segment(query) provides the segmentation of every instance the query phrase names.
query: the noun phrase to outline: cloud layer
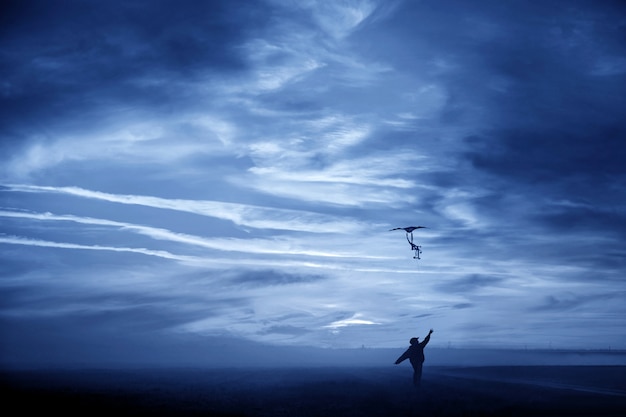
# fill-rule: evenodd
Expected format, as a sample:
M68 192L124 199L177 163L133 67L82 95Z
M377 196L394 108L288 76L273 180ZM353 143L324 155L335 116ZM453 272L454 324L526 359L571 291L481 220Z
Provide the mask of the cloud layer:
M45 321L77 331L86 326L94 337L145 337L151 341L173 335L231 337L277 344L334 347L397 347L435 327L432 344L456 346L626 348L623 296L626 292L625 132L626 58L623 52L624 26L620 2L506 2L313 1L187 2L163 1L116 5L67 1L62 10L46 2L16 2L5 10L0 33L0 132L1 316L3 337L14 347L29 343ZM423 246L422 260L415 260L403 232L389 228L426 225L414 233L415 242ZM77 336L60 331L44 337L69 346Z

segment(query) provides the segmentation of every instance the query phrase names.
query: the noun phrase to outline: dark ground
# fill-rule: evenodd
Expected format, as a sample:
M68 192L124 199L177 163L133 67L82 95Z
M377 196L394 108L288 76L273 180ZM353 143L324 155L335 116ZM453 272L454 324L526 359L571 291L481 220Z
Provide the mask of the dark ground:
M626 366L490 367L459 368L447 367L425 367L421 389L412 387L410 366L390 366L386 368L240 369L94 370L1 372L3 410L14 410L15 415L37 414L71 416L88 415L139 416L419 416L626 416Z

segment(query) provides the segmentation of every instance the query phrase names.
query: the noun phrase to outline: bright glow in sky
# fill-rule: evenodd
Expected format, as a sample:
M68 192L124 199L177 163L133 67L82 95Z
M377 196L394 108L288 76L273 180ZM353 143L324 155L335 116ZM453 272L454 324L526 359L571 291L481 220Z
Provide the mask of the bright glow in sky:
M626 25L621 2L433 1L143 1L128 2L24 1L5 7L0 28L0 272L0 326L6 361L42 343L69 352L78 339L146 341L155 344L176 336L198 341L234 338L280 345L334 347L404 347L408 339L434 329L432 346L626 348L626 118ZM403 232L389 228L425 225L413 235L424 251L416 261Z

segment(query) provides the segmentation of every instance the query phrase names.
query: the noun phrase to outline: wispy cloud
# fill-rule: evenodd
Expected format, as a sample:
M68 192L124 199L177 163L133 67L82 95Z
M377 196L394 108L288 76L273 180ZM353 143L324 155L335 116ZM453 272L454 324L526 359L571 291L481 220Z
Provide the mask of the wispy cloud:
M297 242L290 238L260 239L210 238L174 232L166 229L101 219L68 215L55 215L51 213L32 213L0 210L0 217L28 219L46 221L66 221L84 224L107 226L135 232L159 240L165 240L205 248L222 251L242 252L256 254L293 255L303 255L315 257L328 257L335 258L364 256L357 253L325 252L312 249L299 248Z
M330 3L321 3L313 1L308 1L302 2L302 6L313 11L313 16L320 26L324 30L335 39L342 39L350 34L376 10L377 2L366 0L360 0L358 1L342 1Z
M351 220L338 220L333 216L303 211L271 208L258 206L205 200L168 199L150 196L113 194L73 187L57 187L13 184L6 185L11 191L22 192L49 193L57 193L123 204L141 205L155 208L182 211L231 221L238 225L255 228L300 231L316 233L339 232L349 233L359 230L363 225Z
M323 327L336 330L344 327L362 325L376 325L381 324L374 321L362 318L364 316L360 313L356 313L350 317L345 319L337 320Z
M118 247L94 245L85 245L70 243L46 241L15 236L6 236L0 235L0 243L20 245L70 249L91 250L101 251L124 252L128 252L141 254L175 260L184 261L190 261L195 260L195 258L173 254L166 251L141 248Z

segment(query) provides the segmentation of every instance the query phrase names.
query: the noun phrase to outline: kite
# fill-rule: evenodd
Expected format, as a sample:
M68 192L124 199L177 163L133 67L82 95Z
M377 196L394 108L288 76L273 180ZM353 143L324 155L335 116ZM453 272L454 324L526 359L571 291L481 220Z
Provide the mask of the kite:
M427 228L423 226L409 226L411 227L397 228L390 229L390 231L399 230L404 230L406 233L406 238L408 242L411 246L411 250L415 251L414 259L420 259L421 250L421 246L417 245L413 243L413 231L418 229Z

